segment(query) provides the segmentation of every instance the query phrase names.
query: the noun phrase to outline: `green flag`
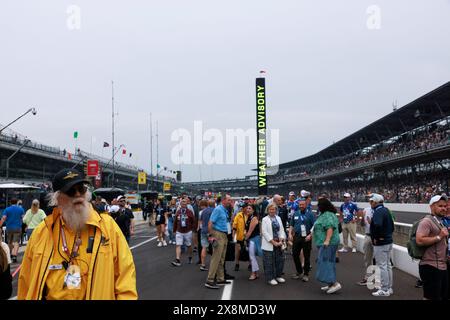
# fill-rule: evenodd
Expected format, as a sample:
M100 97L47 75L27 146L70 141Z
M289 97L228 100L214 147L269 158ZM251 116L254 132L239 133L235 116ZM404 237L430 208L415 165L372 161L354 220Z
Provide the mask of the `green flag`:
M75 131L74 133L74 137L75 139L78 138L78 131Z

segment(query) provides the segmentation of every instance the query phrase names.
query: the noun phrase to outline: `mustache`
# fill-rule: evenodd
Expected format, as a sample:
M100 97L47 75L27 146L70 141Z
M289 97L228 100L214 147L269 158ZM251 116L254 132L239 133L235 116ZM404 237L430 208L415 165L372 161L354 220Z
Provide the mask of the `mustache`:
M87 202L85 197L78 197L80 198L76 198L72 200L71 204L74 205L86 205L87 203Z

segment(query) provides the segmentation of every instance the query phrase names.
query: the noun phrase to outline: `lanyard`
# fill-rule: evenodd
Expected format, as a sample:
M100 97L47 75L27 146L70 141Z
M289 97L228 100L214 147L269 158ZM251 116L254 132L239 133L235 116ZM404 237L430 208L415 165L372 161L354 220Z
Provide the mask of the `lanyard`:
M303 224L303 223L305 219L304 215L300 212L299 216L300 216L301 223Z
M69 265L73 258L78 257L79 253L78 255L79 248L81 244L81 236L80 232L77 232L74 243L72 248L72 252L70 254L67 244L67 242L62 222L62 218L61 217L60 226L60 230L62 238L63 244L63 250L68 256L70 260L69 261Z

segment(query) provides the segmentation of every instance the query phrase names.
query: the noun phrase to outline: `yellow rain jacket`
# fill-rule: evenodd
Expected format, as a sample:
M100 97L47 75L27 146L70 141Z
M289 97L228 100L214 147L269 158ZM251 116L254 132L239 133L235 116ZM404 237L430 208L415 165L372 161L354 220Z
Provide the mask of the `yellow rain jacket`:
M108 215L100 215L91 207L87 225L95 227L95 234L87 278L85 300L114 300L137 299L136 282L136 273L132 254L122 232L114 220ZM18 281L18 299L37 300L43 299L43 293L49 272L49 266L52 260L52 256L57 254L54 249L59 245L53 242L59 240L53 238L53 229L61 214L61 209L54 209L52 214L47 217L33 232L25 251ZM61 291L66 290L61 283ZM61 293L56 292L56 297ZM63 291L60 296L64 296Z
M232 226L235 231L237 241L243 241L245 236L245 225L247 220L247 216L242 213L244 212L241 211L237 213L233 221L233 226Z

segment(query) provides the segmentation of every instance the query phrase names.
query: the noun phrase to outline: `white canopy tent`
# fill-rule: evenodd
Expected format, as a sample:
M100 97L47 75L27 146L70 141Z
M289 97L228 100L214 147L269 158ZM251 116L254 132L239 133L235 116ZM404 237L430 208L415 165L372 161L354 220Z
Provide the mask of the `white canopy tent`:
M36 190L41 188L33 186L23 184L9 183L2 183L4 184L0 184L0 191L5 194L5 207L8 203L8 199L11 198L11 195L18 192L32 192L32 190Z
M39 187L32 186L28 185L20 184L10 183L6 183L4 184L0 184L0 189L39 189Z

